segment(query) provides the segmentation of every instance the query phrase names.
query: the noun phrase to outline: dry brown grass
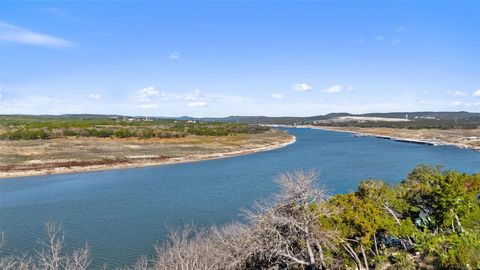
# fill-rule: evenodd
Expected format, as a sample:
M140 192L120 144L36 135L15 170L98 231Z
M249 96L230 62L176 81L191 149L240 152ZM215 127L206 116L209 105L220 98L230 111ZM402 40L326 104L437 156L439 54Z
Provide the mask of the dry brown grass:
M0 177L14 176L26 175L65 172L61 167L69 171L81 171L83 166L92 169L105 169L110 167L137 166L219 157L233 153L238 154L244 151L253 151L258 148L272 146L290 141L293 136L281 131L273 130L268 132L259 134L243 134L219 137L207 136L189 136L182 138L161 138L143 139L131 138L127 139L107 138L63 138L47 140L0 141Z
M341 131L349 131L367 135L372 135L385 136L405 139L424 140L435 141L441 143L480 150L480 129L453 129L449 130L433 129L421 129L417 130L407 129L385 128L371 128L349 127L322 127L322 128Z

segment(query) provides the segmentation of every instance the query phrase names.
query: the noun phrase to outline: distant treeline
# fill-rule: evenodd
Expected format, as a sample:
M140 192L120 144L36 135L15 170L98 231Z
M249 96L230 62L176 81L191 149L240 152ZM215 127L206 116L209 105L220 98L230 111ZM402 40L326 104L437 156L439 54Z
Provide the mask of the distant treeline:
M129 138L131 137L149 139L147 138L177 138L184 137L188 135L207 136L226 136L234 134L250 134L267 132L270 128L257 125L240 123L199 122L195 121L169 120L162 119L150 120L142 118L85 118L87 119L75 118L42 117L22 116L0 116L0 139L7 140L30 140L60 138L74 136L78 137L123 138Z
M361 114L339 113L332 113L324 115L305 117L276 117L254 116L233 116L219 119L211 118L205 120L214 120L228 122L235 122L259 124L288 125L307 125L314 124L336 126L380 127L404 128L413 129L427 129L431 128L440 129L473 129L480 128L480 113L460 112L394 112L390 113L371 113ZM404 120L407 115L411 121L405 122L400 121L396 122L387 121L337 121L339 117L349 117L353 116L366 117L377 117Z
M480 128L480 118L476 121L472 120L432 120L420 119L422 120L404 121L400 122L382 121L347 121L343 122L323 121L319 123L312 122L315 125L327 126L340 127L381 127L394 128L417 129L445 129L443 130L452 129L475 129ZM308 122L305 124L309 124Z
M260 204L254 211L246 212L246 222L200 230L187 229L172 232L169 241L157 247L155 257L141 257L135 265L126 269L139 270L196 269L223 270L286 269L299 270L356 269L360 270L379 269L385 270L408 269L480 269L480 174L467 174L454 171L444 171L440 167L420 166L415 169L399 185L389 185L379 180L362 181L355 192L327 197L325 191L317 186L315 173L301 172L280 175L278 181L283 188L273 202ZM49 223L47 227L47 241L32 255L5 255L0 258L0 269L87 269L91 259L88 246L68 254L62 249L63 239L58 225ZM58 263L58 268L49 267Z

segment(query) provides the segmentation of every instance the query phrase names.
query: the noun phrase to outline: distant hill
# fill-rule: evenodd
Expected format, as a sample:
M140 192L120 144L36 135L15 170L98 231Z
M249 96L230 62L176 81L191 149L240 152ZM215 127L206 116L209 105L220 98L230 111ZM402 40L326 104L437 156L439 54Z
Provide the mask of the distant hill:
M362 126L379 126L413 128L480 128L480 113L474 113L462 111L458 112L443 112L425 111L423 112L399 112L377 113L354 114L339 112L341 113L331 113L323 115L304 117L287 116L281 117L255 116L230 116L221 118L209 117L196 118L187 116L177 117L168 117L164 116L148 117L150 119L168 119L190 121L221 122L228 122L258 124L287 125L302 124L314 124L339 125L343 126L347 125ZM126 117L133 118L146 118L144 116L103 115L99 114L66 114L62 115L9 115L7 116L28 117L61 118L85 119L106 118L122 118ZM373 117L378 118L389 118L389 121L355 121L351 120L338 122L337 119L346 118L356 118L354 117L363 118ZM400 123L400 119L404 120L407 119L410 121L404 121ZM399 119L398 123L391 119Z
M223 118L191 118L200 121L209 121L232 122L256 124L285 125L316 125L339 126L376 127L409 128L409 129L432 128L446 129L461 128L473 129L480 128L480 113L473 113L461 111L459 112L439 112L428 111L424 112L401 112L379 113L354 114L346 113L332 113L324 115L305 117L278 117L256 116L231 116Z
M400 112L378 113L355 114L345 113L331 113L324 115L305 117L278 117L256 116L231 116L223 118L190 118L203 121L214 121L237 122L267 124L293 124L306 123L324 120L330 120L341 117L353 116L364 117L371 117L392 118L405 119L408 115L408 119L414 121L428 120L447 121L461 121L480 122L480 113L474 113L461 111L459 112Z

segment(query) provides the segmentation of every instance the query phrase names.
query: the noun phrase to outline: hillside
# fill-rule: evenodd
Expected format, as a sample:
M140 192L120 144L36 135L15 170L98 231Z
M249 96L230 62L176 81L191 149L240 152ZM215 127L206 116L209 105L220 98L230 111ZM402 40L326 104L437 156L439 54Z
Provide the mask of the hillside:
M472 129L480 127L480 113L460 112L392 112L390 113L371 113L361 114L339 113L332 113L324 115L305 117L276 117L254 116L232 116L224 118L219 118L215 119L209 118L204 120L263 124L283 124L287 125L298 124L326 124L336 126L347 126L384 127L413 128L439 128L443 129L460 128ZM391 120L389 121L369 121L365 120L339 121L338 120L347 117L376 118L385 118ZM410 121L401 121L406 119ZM396 120L398 118L398 122L392 120Z

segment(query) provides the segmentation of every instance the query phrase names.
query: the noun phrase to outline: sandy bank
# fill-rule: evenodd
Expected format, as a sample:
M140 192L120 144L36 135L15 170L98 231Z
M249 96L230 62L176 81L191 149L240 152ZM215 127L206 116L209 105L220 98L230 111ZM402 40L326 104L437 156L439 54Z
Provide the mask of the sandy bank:
M77 165L77 163L73 162L68 163L68 166L59 166L52 162L52 167L32 170L6 171L0 171L0 178L11 178L56 174L75 173L97 171L144 167L192 162L216 159L225 158L262 152L281 148L287 146L296 142L296 137L291 135L288 140L280 142L238 150L218 153L200 154L195 154L179 157L170 158L159 156L143 155L129 156L122 160L108 163L104 162L97 162L98 164L88 164Z

